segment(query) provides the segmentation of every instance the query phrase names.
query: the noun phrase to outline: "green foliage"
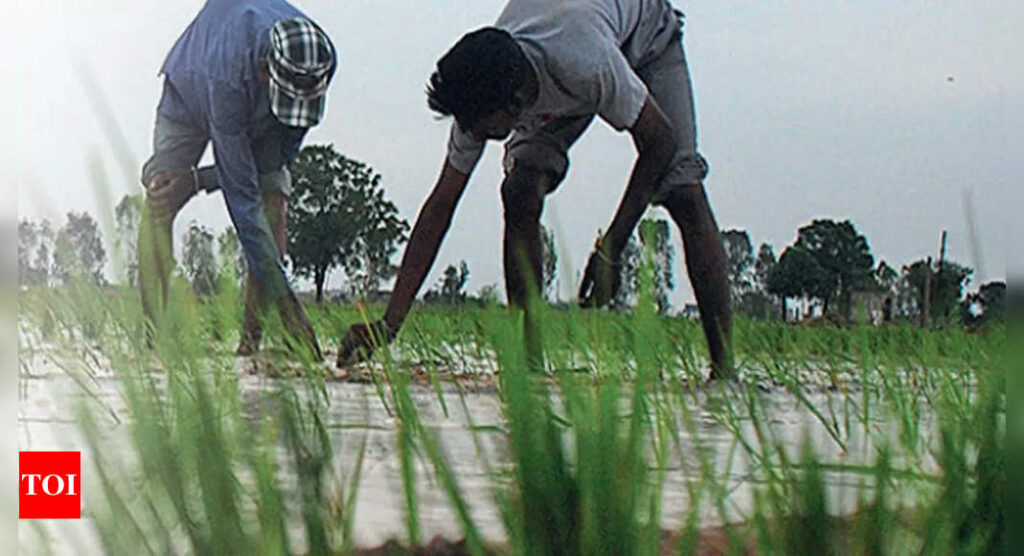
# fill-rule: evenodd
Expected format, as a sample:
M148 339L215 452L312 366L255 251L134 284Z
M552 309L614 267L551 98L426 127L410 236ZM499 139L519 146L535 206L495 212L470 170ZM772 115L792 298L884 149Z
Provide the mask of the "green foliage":
M896 285L899 278L898 272L887 264L883 259L878 264L873 273L874 282L880 291L887 292L891 292Z
M795 246L805 249L815 260L824 272L821 278L821 292L814 296L823 299L827 310L829 302L836 297L840 302L843 315L849 320L852 316L851 293L856 289L873 288L872 273L874 260L865 237L859 233L850 221L837 222L826 219L819 219L799 229Z
M637 286L637 278L642 250L638 240L635 235L631 235L620 254L619 261L620 285L611 302L611 308L618 310L624 310L632 307L635 302Z
M66 285L73 279L81 278L97 284L106 283L103 271L106 260L106 254L99 229L95 220L86 212L77 213L69 211L66 223L57 234L54 251L52 275Z
M217 310L214 303L196 304L191 296L175 293L180 301L171 306L150 350L141 339L142 321L136 296L129 290L102 289L85 281L75 281L69 289L32 291L23 301L26 318L46 317L48 340L65 348L80 345L79 332L89 328L93 342L103 343L103 354L119 385L122 421L98 399L83 407L80 420L96 480L86 493L95 503L86 506L106 554L249 554L259 551L270 554L350 552L362 448L348 478L332 465L338 445L331 446L325 430L326 401L312 371L296 382L280 381L263 391L258 407L245 409L233 356L221 357L210 346L219 342L203 325L205 312ZM86 360L65 369L89 394L92 381ZM281 481L281 468L287 468L301 488L294 498ZM127 435L113 441L111 431ZM302 516L295 528L290 515Z
M805 297L821 299L826 299L833 292L833 283L827 272L805 248L798 245L786 249L780 257L778 262L768 274L767 291L782 298Z
M980 326L990 322L1005 322L1006 308L1006 283L1001 281L984 283L977 292L967 295L961 305L961 319L967 326Z
M973 273L972 269L952 261L944 261L940 266L929 259L919 260L903 268L907 281L913 292L917 308L921 312L927 303L929 316L933 325L946 325L959 316L957 310L965 288Z
M27 220L21 220L18 227L18 248L17 252L19 275L19 284L25 286L46 286L50 285L55 247L55 235L49 221L35 222Z
M768 276L777 263L773 248L770 244L762 243L759 248L758 252L754 265L754 281L755 287L762 290L766 287Z
M323 300L323 289L328 271L339 266L344 268L351 288L356 295L364 296L376 290L381 282L393 276L396 270L390 261L399 246L407 240L408 223L399 217L397 208L385 195L380 176L365 164L348 158L336 152L332 146L314 145L303 148L290 166L295 189L289 207L288 252L294 274L314 280L318 302Z
M726 254L726 260L733 311L751 318L760 319L775 318L779 313L778 302L767 289L768 277L777 263L772 246L765 243L761 244L755 257L752 244L747 232L743 230L727 230L722 233L723 247Z
M209 296L216 293L218 285L218 270L216 258L214 251L214 237L211 230L192 221L183 238L183 256L182 261L183 271L191 286L194 293L200 296Z
M763 320L773 318L778 318L780 315L779 303L772 295L763 290L756 290L744 293L738 302L734 303L733 308L734 312L745 316L752 319Z
M668 313L670 306L668 297L670 292L675 287L673 267L674 254L669 223L665 220L644 219L639 225L638 232L642 244L651 254L653 258L653 291L658 313L664 315Z
M236 288L241 288L242 284L246 277L248 264L233 226L227 226L217 237L217 253L219 273L217 278L220 282L234 284Z
M612 301L611 307L620 311L635 306L639 292L639 276L645 249L649 250L653 258L653 271L652 286L654 290L654 298L659 313L666 314L670 308L668 298L669 293L675 286L673 275L674 248L671 241L670 229L667 220L644 219L639 225L636 233L629 238L619 258L620 285Z
M424 303L437 303L450 305L463 304L467 298L465 290L470 274L468 265L464 259L458 266L450 265L446 267L436 288L424 293Z
M655 371L651 340L658 337L654 305L649 293L643 294L637 310L628 320L637 324L631 344L640 366L633 382L626 386L627 374L613 369L597 383L588 376L566 371L556 374L557 392L531 364L528 344L515 326L495 320L482 323L496 352L502 395L505 403L514 471L511 492L500 490L498 495L513 554L637 554L656 553L660 534L656 519L649 519L660 505L661 489L644 487L651 476L643 456L651 425L648 409ZM549 322L550 309L535 304L537 322ZM642 291L650 292L650 264L645 277L641 271ZM582 332L567 321L570 338ZM621 406L624 398L630 400L626 407Z
M130 195L126 194L115 208L115 218L117 233L116 245L124 265L125 277L129 286L136 287L138 274L138 245L139 229L143 208L145 202L143 194Z
M114 424L102 398L90 398L81 420L97 475L86 507L107 553L352 553L356 500L365 459L400 472L408 538L426 542L438 499L427 494L427 482L438 485L470 553L483 553L492 534L507 539L501 553L661 554L705 548L707 525L726 522L719 552L810 553L997 553L1006 551L1006 335L997 322L980 333L907 327L802 327L737 319L734 351L743 372L736 381L704 385L700 324L656 315L650 257L638 266L639 300L633 313L558 311L534 304L531 309L545 356L539 367L525 348L522 314L502 308L425 307L410 314L393 353L383 349L371 372L390 415L388 433L375 432L374 451L332 443L334 428L353 426L332 410L319 363L301 362L297 379L241 382L231 354L232 338L217 338L205 324L226 298L198 304L179 292L152 350L145 348L137 296L127 289L102 289L83 281L62 290L30 289L20 296L22 354L39 353L58 363L89 393L91 356L81 357L82 337L89 337L123 392L122 424ZM428 424L421 410L422 393L435 391L441 405L464 395L458 381L438 387L410 383L426 363L433 373L465 367L479 356L498 381L494 426L478 427L470 410ZM473 431L479 459L493 458L485 475L461 476L449 459L467 453L444 445L438 431L452 426ZM339 335L365 309L337 304L309 312L320 333ZM470 499L465 481L486 481L494 495L503 530L481 528L478 500ZM801 436L778 418L781 405L799 407L811 434ZM675 497L681 523L662 510L663 495Z
M748 233L744 230L724 230L721 235L726 258L727 270L731 295L734 304L738 302L744 295L753 289L753 268L755 261L752 244Z
M477 298L482 305L487 306L492 306L500 303L500 295L498 287L496 284L489 284L482 287L477 294Z

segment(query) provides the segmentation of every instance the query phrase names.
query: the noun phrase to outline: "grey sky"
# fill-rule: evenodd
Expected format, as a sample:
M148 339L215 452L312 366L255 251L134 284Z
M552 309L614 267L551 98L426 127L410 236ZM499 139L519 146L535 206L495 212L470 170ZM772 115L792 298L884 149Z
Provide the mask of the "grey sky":
M721 228L748 229L755 243L771 242L778 253L795 238L796 229L816 217L850 218L868 238L875 256L897 266L937 251L940 231L949 229L949 257L974 266L965 220L964 190L972 191L984 265L974 284L1021 270L1020 256L1010 252L1015 207L1023 207L1024 73L1019 57L1024 50L1024 3L1015 0L962 2L797 0L770 2L675 2L686 14L685 43L696 92L699 146L712 165L707 185ZM148 155L160 82L156 73L168 48L200 8L201 1L56 0L21 4L13 57L3 68L15 84L14 132L5 133L2 146L18 189L20 216L61 221L68 210L88 210L95 215L109 202L98 198L89 182L99 160L108 179L110 204L137 187L137 168ZM295 3L325 27L339 50L340 66L329 94L326 121L310 133L308 142L332 142L340 152L374 166L403 215L412 222L442 163L448 123L435 121L425 104L423 86L437 58L463 33L494 21L504 2L492 0L394 2L309 0ZM575 288L575 271L589 250L597 229L607 225L623 189L635 154L630 139L597 122L573 149L569 177L548 203L545 219L556 231L560 248L563 297ZM445 265L466 258L471 268L470 290L501 281L500 145L490 144L469 187L428 283L434 283ZM179 229L194 218L220 231L228 222L221 196L194 200L179 219ZM100 125L103 112L90 101L76 68L84 69L110 107L125 148ZM680 262L675 305L693 297ZM681 245L673 226L674 245L681 261Z

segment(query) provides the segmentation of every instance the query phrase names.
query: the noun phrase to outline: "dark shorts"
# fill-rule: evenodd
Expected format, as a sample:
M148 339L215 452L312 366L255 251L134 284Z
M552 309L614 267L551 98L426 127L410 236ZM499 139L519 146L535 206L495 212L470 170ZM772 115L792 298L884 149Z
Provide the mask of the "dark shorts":
M154 174L163 171L189 169L197 165L209 142L209 137L205 132L191 125L177 121L158 112L154 129L153 154L143 167L142 174L143 185L147 185ZM259 172L258 181L263 194L272 193L280 193L289 198L293 190L291 176L281 152L281 137L272 133L258 139L254 145L254 153Z
M668 47L635 70L671 123L676 134L677 149L669 171L658 186L653 202L660 204L673 189L701 184L708 171L706 160L697 152L695 120L691 83L683 49L680 32L678 40L671 41ZM504 168L507 174L518 163L552 175L552 190L563 180L569 164L567 151L590 124L595 115L558 118L536 130L524 133L515 132L505 146Z

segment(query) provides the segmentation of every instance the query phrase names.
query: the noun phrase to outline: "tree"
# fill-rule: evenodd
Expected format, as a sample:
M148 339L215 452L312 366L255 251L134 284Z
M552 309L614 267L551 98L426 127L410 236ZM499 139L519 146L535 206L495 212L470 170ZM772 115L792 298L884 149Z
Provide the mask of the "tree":
M470 274L468 265L464 259L457 268L455 265L448 265L444 271L442 277L439 281L437 288L429 291L424 296L424 301L430 303L439 303L451 305L460 304L464 302L466 298L465 288Z
M805 248L796 246L785 249L778 262L769 273L767 279L767 292L781 297L781 305L782 317L786 319L786 302L787 298L803 297L821 299L830 294L832 287L831 279L828 274Z
M56 234L50 222L44 219L38 226L38 245L34 265L41 277L38 284L49 287L52 283L56 249Z
M465 294L464 290L469 278L469 270L467 262L463 259L457 271L454 265L450 265L445 269L441 290L442 296L451 303L460 302L465 299Z
M671 242L670 227L665 220L644 219L640 224L636 233L630 236L619 257L620 284L609 306L615 310L629 309L635 305L637 295L639 270L643 261L645 249L649 249L652 258L654 298L660 313L665 314L669 309L668 294L675 286L672 270L674 255L674 249Z
M613 297L610 305L612 309L623 310L632 307L635 301L637 286L637 277L640 264L642 251L639 243L635 235L631 235L619 256L620 284Z
M742 294L738 302L734 307L736 311L751 318L760 319L770 318L778 312L779 301L767 291L767 284L768 276L776 264L776 259L771 245L764 243L759 247L757 256L753 264L752 270L749 274L749 289Z
M183 270L190 283L195 294L201 296L208 296L216 293L218 271L214 250L214 237L211 230L193 221L183 238Z
M18 271L18 281L20 285L33 285L33 280L32 264L31 257L35 250L37 239L34 222L26 220L20 220L18 228L18 247L17 251Z
M404 219L399 219L396 206L385 198L380 175L363 163L348 159L334 150L333 146L315 145L303 148L290 166L294 189L290 205L290 222L288 234L288 253L296 276L311 278L315 284L317 301L322 303L324 285L329 271L338 266L343 266L353 289L363 295L377 288L380 282L394 275L395 269L390 260L400 245L406 241L409 225Z
M964 289L970 280L973 270L954 261L945 261L938 265L929 258L916 261L903 269L915 298L918 316L923 316L925 307L928 307L929 324L942 324L948 322L954 315L963 295Z
M767 278L772 269L777 263L772 245L766 243L762 243L758 250L758 253L754 265L754 286L756 290L765 291L767 286Z
M873 279L879 290L885 292L892 292L899 278L899 274L883 260L878 263L878 265L873 272Z
M850 221L837 222L825 219L821 219L799 229L796 245L804 249L816 260L823 271L828 284L827 293L819 298L824 302L827 313L830 300L838 298L844 315L848 320L852 315L852 292L858 288L870 287L874 260L866 238L858 232Z
M18 227L18 255L19 285L45 286L49 285L55 245L54 233L50 224L46 219L38 223L27 220L21 220Z
M969 294L961 304L961 313L964 324L973 327L980 326L992 322L1004 322L1006 309L1006 283L1001 281L995 281L983 284L976 293Z
M125 195L115 209L115 217L118 236L116 242L125 263L125 276L130 286L134 288L137 284L138 270L138 235L144 201L142 194L135 195Z
M66 285L72 277L81 277L99 285L105 283L103 268L106 261L106 254L97 224L87 212L78 213L68 212L66 224L58 232L56 239L52 274Z
M647 248L653 257L654 272L653 281L654 295L659 314L664 315L670 310L669 293L675 286L673 272L674 249L671 240L671 232L667 221L661 220L645 219L640 223L639 230L642 244Z
M365 296L378 290L382 281L390 279L397 273L398 267L390 262L400 245L408 239L409 224L403 219L399 218L397 207L384 197L383 190L378 188L370 198L364 213L365 225L361 233L355 237L354 247L343 264L349 279L350 285L355 286L353 292L358 296ZM380 177L376 175L375 184L379 182Z
M241 288L247 274L248 263L242 250L235 229L231 226L227 226L217 237L217 251L219 262L219 280L229 280L228 284L233 282L237 288Z
M552 296L558 297L554 288L557 276L557 268L558 256L554 236L554 232L542 225L541 230L543 245L543 295L546 299L551 300Z
M752 244L747 231L734 229L722 232L722 242L726 256L727 270L731 296L734 304L738 304L745 293L751 291L753 284L752 268L755 262Z
M477 298L481 304L486 306L491 305L497 305L500 301L500 296L497 284L489 284L484 286L478 291Z

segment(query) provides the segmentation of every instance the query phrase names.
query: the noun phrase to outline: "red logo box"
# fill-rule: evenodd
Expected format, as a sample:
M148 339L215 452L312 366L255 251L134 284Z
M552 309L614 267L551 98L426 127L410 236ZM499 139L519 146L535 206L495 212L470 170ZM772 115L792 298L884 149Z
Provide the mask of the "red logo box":
M19 452L19 519L79 519L81 515L81 497L80 452Z

